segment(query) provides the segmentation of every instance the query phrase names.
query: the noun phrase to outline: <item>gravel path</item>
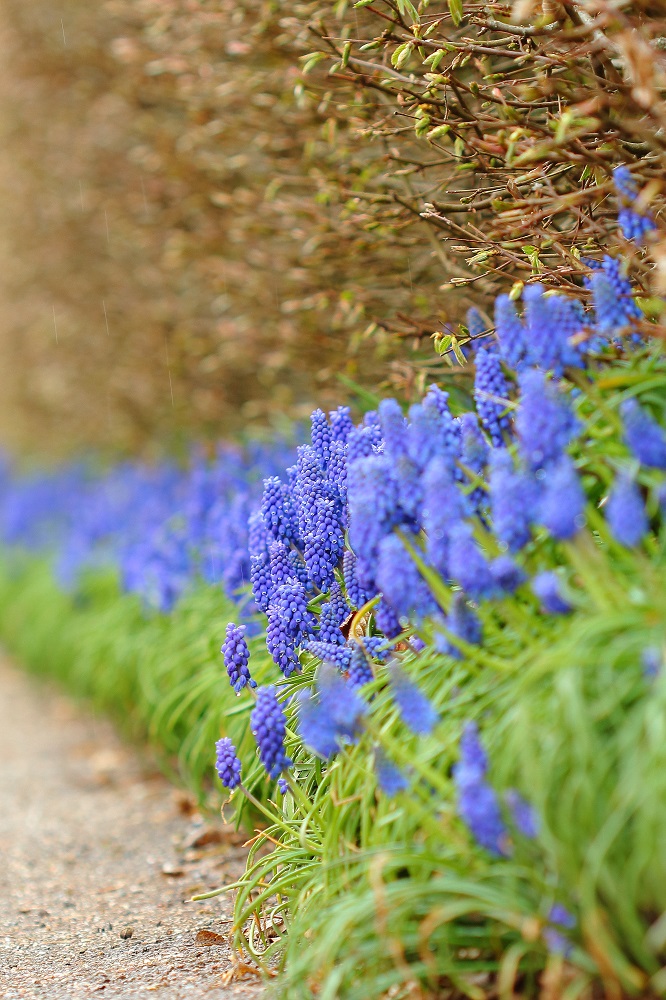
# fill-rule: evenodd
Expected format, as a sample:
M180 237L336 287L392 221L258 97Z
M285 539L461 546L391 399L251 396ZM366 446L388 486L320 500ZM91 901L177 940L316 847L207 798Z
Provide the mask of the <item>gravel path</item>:
M232 879L241 868L243 851L236 836L225 828L206 828L188 802L119 740L109 725L85 714L57 693L40 687L5 662L0 660L0 998L38 997L43 1000L98 996L120 1000L157 996L160 1000L249 998L260 996L263 988L252 979L240 979L224 935L229 926L230 902L224 895L204 904L185 903L193 892L205 891Z

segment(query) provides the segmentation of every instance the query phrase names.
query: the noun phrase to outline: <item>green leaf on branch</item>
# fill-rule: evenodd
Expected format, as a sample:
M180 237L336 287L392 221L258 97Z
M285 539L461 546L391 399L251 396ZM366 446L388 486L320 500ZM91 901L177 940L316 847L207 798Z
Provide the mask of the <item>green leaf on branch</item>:
M413 22L420 25L420 17L416 8L410 0L397 0L397 4L400 14L404 17L410 16Z
M325 53L320 51L312 53L302 57L303 62L303 66L301 71L303 75L307 75L316 65L327 57Z
M415 43L410 42L406 42L396 48L391 56L391 65L397 69L401 69L406 63L410 57Z
M448 0L448 4L452 19L455 26L459 25L463 16L463 7L462 0Z
M530 245L526 245L521 248L523 253L528 257L531 265L533 274L537 274L541 273L541 263L539 257L539 248Z

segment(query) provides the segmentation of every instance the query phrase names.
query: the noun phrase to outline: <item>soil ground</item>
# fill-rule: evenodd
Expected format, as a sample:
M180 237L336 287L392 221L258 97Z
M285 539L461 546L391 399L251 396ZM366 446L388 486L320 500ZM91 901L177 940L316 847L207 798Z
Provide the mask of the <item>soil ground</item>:
M244 853L237 836L227 829L205 826L183 795L177 792L134 750L124 745L108 723L91 716L51 689L42 687L0 658L0 997L4 1000L27 997L52 1000L93 996L119 1000L156 996L161 1000L250 998L262 995L263 987L253 979L241 979L225 936L230 925L231 901L225 894L206 903L188 903L191 894L230 882L240 870Z

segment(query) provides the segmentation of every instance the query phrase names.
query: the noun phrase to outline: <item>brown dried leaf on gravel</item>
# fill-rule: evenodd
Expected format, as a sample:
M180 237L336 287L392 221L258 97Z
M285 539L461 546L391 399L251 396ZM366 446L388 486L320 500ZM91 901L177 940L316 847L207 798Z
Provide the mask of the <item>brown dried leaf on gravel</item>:
M206 930L199 930L196 935L195 943L206 947L219 946L224 946L228 943L227 938L215 932Z

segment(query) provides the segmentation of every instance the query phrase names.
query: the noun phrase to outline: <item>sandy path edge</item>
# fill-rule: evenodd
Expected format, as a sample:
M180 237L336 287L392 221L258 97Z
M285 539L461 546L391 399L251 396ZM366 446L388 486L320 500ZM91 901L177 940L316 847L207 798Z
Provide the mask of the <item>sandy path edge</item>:
M204 948L195 937L202 930L225 934L231 902L225 895L204 904L185 904L191 894L223 884L239 873L243 853L234 837L228 843L188 848L202 830L199 817L183 815L172 787L121 741L108 723L94 718L51 689L40 687L0 656L0 996L5 1000L22 997L57 998L98 996L116 999L155 996L168 1000L199 996L212 1000L258 996L264 991L257 983L236 981L225 986L224 975L231 967L231 952L226 944Z

